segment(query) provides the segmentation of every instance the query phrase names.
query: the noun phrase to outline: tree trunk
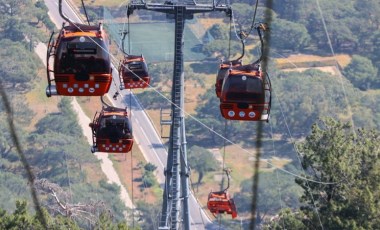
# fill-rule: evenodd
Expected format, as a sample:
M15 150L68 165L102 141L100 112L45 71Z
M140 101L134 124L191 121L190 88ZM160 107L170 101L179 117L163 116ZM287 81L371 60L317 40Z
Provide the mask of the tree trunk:
M202 183L201 182L203 178L204 175L202 171L200 173L199 171L198 179L198 183L197 181L198 185Z

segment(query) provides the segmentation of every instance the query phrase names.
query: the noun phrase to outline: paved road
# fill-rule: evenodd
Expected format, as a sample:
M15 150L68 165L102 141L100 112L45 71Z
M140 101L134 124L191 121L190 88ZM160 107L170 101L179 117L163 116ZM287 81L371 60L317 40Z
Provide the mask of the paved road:
M120 197L121 199L128 208L135 208L128 193L126 189L122 184L120 179L115 169L114 169L112 161L108 157L108 153L97 152L95 154L98 159L101 160L101 168L110 183L115 183L120 186L121 190ZM83 133L90 145L92 145L92 132L88 124L91 122L91 119L87 117L79 105L74 97L72 103L74 111L78 114L79 121L79 125L82 127ZM57 2L55 1L47 0L46 2L49 9L49 15L59 29L62 25L62 21L59 15ZM35 51L41 59L46 66L46 50L47 48L45 44L39 43L35 49ZM72 21L75 17L78 21L78 17L74 15L68 13L67 15ZM123 214L127 217L127 212Z
M129 102L131 101L131 118L133 129L133 135L143 154L146 160L156 165L157 167L157 171L156 175L159 183L163 186L165 181L164 170L167 159L167 152L150 120L138 101L135 96L128 91L125 90L121 92L121 95L116 102L111 99L116 107L124 107L129 106ZM200 207L192 193L190 193L189 202L191 229L200 230L205 229L205 224L210 224L211 222L205 213ZM54 18L53 21L60 28L62 24L62 20L59 16L58 9L57 0L44 0L49 10L50 16ZM68 5L65 0L63 2L63 11L67 17L74 21L79 21L81 20ZM108 95L112 97L119 85L117 68L113 68L113 76L115 84L112 85Z

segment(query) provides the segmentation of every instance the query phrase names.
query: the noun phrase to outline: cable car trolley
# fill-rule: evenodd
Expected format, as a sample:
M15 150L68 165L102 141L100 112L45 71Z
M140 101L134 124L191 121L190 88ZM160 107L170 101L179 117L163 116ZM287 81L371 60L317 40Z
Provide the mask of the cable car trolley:
M93 144L91 151L92 152L127 153L131 150L133 143L133 138L131 124L128 117L127 109L118 108L109 106L105 106L100 113L96 113L94 117L93 122L88 125L92 128Z
M54 32L50 38L47 53L47 75L48 85L46 89L46 95L49 97L53 95L74 96L102 96L108 92L112 81L111 66L108 46L109 42L106 34L101 24L97 25L90 25L74 23L62 14L62 0L59 0L59 10L61 15L68 23L68 25L63 24L62 28L55 42L53 38ZM50 66L53 62L53 68Z
M120 89L146 88L150 83L150 77L148 73L148 68L143 55L130 55L126 54L124 58L120 63L119 67Z
M226 119L233 120L256 121L269 121L269 117L271 104L271 85L269 76L265 76L261 69L260 64L250 64L230 69L228 74L223 83L220 99L220 109L222 116Z
M208 198L207 207L212 214L216 217L217 214L221 214L224 213L229 214L231 215L233 219L237 217L237 210L233 198L231 198L227 190L228 190L230 183L230 174L231 170L229 169L225 169L224 171L226 172L228 179L228 184L227 188L221 191L215 192L210 192Z
M226 76L219 78L224 80L223 81L219 98L220 98L220 107L221 115L226 119L232 120L253 121L269 121L271 105L271 84L269 76L267 73L262 71L261 66L262 56L264 52L264 44L261 30L268 30L267 26L260 22L256 27L261 43L261 55L259 59L252 63L247 65L238 65L231 63ZM246 37L242 32L241 38ZM222 73L222 65L220 71ZM218 87L218 79L216 85Z

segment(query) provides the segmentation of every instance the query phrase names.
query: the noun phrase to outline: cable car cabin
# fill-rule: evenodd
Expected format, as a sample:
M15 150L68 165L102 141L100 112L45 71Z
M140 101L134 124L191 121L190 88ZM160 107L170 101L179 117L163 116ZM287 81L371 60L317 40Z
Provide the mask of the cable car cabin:
M215 89L217 97L220 98L221 92L222 87L224 79L228 76L229 70L231 68L237 67L242 65L242 60L240 59L236 60L230 61L225 61L221 63L217 74L215 86Z
M150 77L148 73L148 70L147 65L143 56L130 55L126 55L124 59L121 63L119 67L119 73L121 90L122 89L145 88L149 85L150 81Z
M47 54L47 64L48 86L45 93L49 97L53 95L74 96L102 96L108 92L112 81L110 58L108 51L108 39L100 23L98 26L93 26L78 24L71 24L63 27L58 36L56 42L53 41L53 34L51 35ZM52 71L49 62L53 56L54 62L54 66Z
M89 124L92 129L93 137L93 145L91 149L92 153L93 152L126 153L130 151L132 147L133 143L133 138L132 133L131 124L128 117L126 109L117 108L113 107L106 107L99 113L95 114L93 122Z
M229 70L229 75L224 79L220 100L220 108L222 116L226 119L233 120L256 121L269 121L270 108L271 104L271 85L269 76L263 76L263 72L262 72L259 64L252 64L239 67Z
M237 217L237 210L233 199L231 198L230 197L228 192L226 191L220 191L218 192L210 192L208 198L207 206L211 213L215 216L218 214L224 213L231 214L233 219Z

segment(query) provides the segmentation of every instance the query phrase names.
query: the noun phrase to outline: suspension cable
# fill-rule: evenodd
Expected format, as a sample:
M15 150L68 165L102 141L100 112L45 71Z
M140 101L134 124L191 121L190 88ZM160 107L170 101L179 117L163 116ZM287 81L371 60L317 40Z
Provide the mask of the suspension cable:
M261 49L260 50L261 53L259 59L254 63L258 63L262 61L263 59L264 50L265 50L263 37L261 31L261 30L266 31L268 29L267 26L262 23L258 23L260 24L256 27L256 29L258 33L261 45Z
M242 27L236 20L233 13L233 10L231 14L232 15L233 23L236 36L238 40L243 40L247 38L251 33L253 30L255 26L255 21L257 12L258 4L258 0L256 0L255 6L254 9L254 14L252 18L252 22L248 32L244 34L246 35L245 36L241 38L238 33L236 28L236 24L240 25ZM243 31L243 29L240 30ZM229 3L230 5L230 0Z
M124 31L122 33L122 37L121 41L122 45L121 43L122 49L123 54L128 56L129 55L125 50L125 43L124 45L125 41L126 35L130 32Z
M70 19L63 14L62 7L62 0L59 0L58 6L60 15L62 18L70 24L75 25Z
M298 160L302 170L305 175L306 175L306 171L305 170L302 166L302 162L300 154L296 148L294 139L287 122L285 115L283 111L282 105L280 100L277 96L277 94L275 94L275 98L277 99L279 103L279 107L284 121L285 125L290 136L291 142L293 145ZM321 225L322 230L324 229L319 212L317 208L315 200L313 194L311 194L311 190L308 179L305 182L307 187L307 191L310 195L314 209L317 215L319 221L320 227Z
M226 141L227 140L223 139L223 157L222 168L224 171L225 167L225 163L226 149ZM225 120L224 125L224 136L227 137L227 120Z
M354 123L352 110L351 105L348 99L345 87L343 83L343 77L340 70L339 69L339 64L337 60L333 46L331 41L329 32L328 31L325 18L323 14L323 12L320 6L319 0L316 0L317 7L320 14L323 26L328 42L330 50L335 62L335 67L339 70L336 72L338 72L340 83L343 91L344 97L347 105L348 111L349 116L350 114L350 121L352 125L352 126L351 130L354 136L355 138L356 136L355 127L355 123Z
M107 103L105 102L103 96L100 96L101 101L104 106L107 107L113 107L111 106Z
M128 53L132 52L131 51L131 41L130 26L130 16L128 13L127 17L127 21L128 33L129 33L128 38Z
M256 225L256 216L258 196L259 176L259 170L261 155L262 140L263 130L263 124L264 123L260 122L257 125L256 134L257 132L256 139L256 154L254 166L254 172L252 190L253 191L251 207L252 207L252 219L250 228L254 230Z
M84 14L85 12L86 19L88 23L89 26L90 24L90 23L87 12L85 5L83 0L81 0L82 6L83 10L84 8Z
M130 162L131 170L131 188L132 204L134 203L134 188L133 184L134 178L133 161L133 147L132 145L131 152L131 164ZM132 89L130 89L129 106L129 122L132 122L132 95ZM132 205L132 227L134 228L135 226L134 209L134 205ZM134 138L133 135L133 130L132 125L129 125L129 128L130 126L132 130L129 131L132 133L132 138Z
M228 38L229 36L228 47L228 55L227 59L229 60L231 55L231 47L232 35L231 37L232 29L232 14L230 14L229 21L229 34Z
M247 37L248 37L250 33L251 33L255 26L253 25L255 25L255 21L257 12L258 4L258 0L256 0L254 11L254 14L252 19L252 23L250 29L247 33Z
M275 170L277 183L279 199L280 203L280 207L282 211L283 209L282 193L280 183L278 170ZM275 145L274 141L274 137L272 123L269 123L270 127L271 138L272 142L273 153L272 156L275 157L276 155ZM286 229L285 226L285 222L283 218L282 221L282 225L284 230Z
M123 36L121 36L120 41L119 45L118 43L118 47L116 55L117 57L118 55L121 50L123 53L124 48L122 47L123 43L122 44L123 40ZM123 33L128 31L125 31L125 28L126 22L124 21L122 29L120 32L120 36L121 35L125 34ZM126 5L127 11L128 13L128 1L126 1Z

